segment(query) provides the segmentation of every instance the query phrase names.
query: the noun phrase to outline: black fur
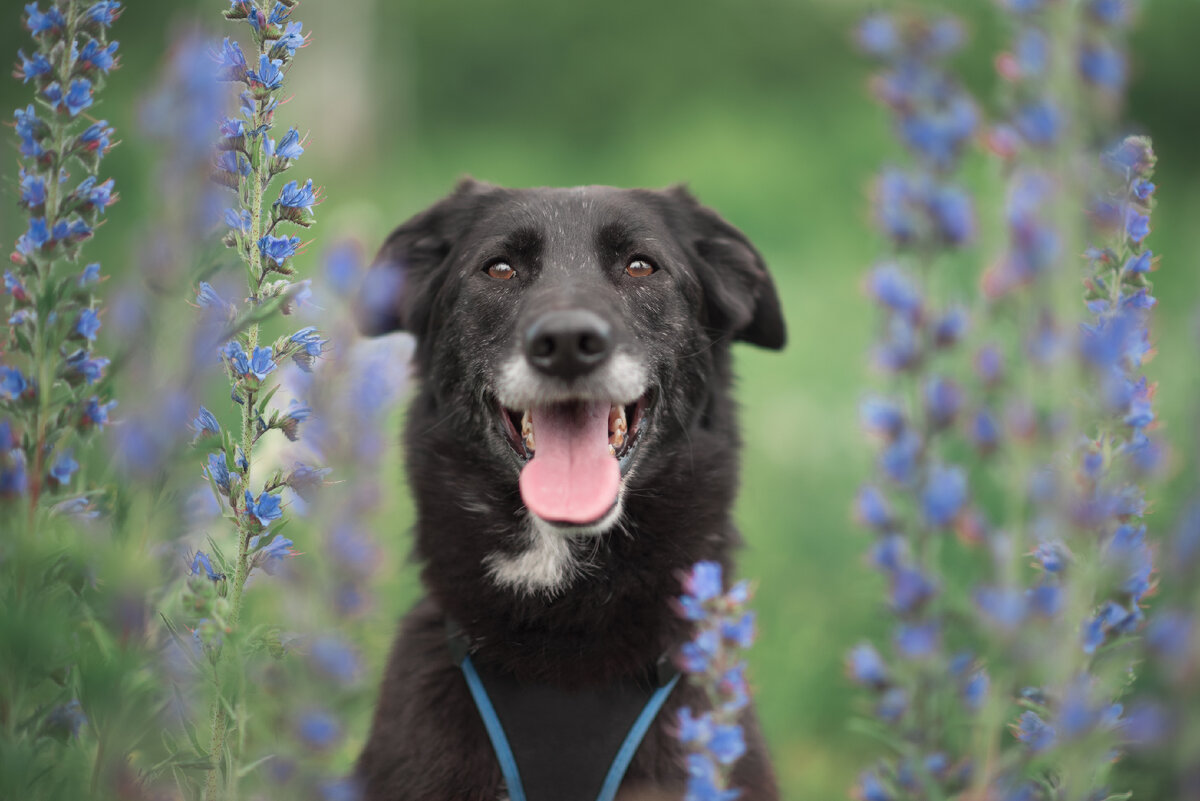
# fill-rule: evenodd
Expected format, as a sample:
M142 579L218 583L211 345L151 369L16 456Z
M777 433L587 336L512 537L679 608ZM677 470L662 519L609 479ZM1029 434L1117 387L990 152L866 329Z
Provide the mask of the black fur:
M446 615L463 625L474 641L473 659L527 681L576 686L636 673L689 638L688 626L673 614L667 601L680 593L679 574L699 560L716 560L731 570L731 552L740 540L730 516L735 491L739 442L730 387L730 343L737 339L773 349L783 347L786 334L778 300L762 258L744 236L681 188L659 191L605 188L513 190L465 181L449 196L395 230L380 251L374 270L403 278L395 301L363 300L364 328L371 334L403 329L416 334L419 387L407 417L405 440L408 473L416 504L415 554L428 595L404 618L387 668L371 734L357 765L369 800L492 801L502 797L502 778L479 715L445 645ZM619 526L571 545L592 567L555 593L526 593L496 585L483 562L493 552L520 553L527 516L518 490L513 451L497 427L493 393L500 362L511 355L522 325L545 304L576 304L598 309L615 321L619 341L646 362L656 394L653 416L636 451ZM686 781L680 748L668 729L678 707L706 708L704 698L681 683L643 742L621 788L620 799L680 798ZM751 708L744 717L749 752L738 764L734 779L748 801L778 798L767 751ZM631 278L623 270L632 255L651 257L660 270L648 278ZM518 271L515 280L497 281L484 272L489 261L501 256Z

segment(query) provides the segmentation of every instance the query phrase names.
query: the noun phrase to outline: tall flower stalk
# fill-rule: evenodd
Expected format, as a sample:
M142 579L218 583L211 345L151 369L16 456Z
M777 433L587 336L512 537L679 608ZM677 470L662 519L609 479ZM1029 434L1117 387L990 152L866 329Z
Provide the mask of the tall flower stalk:
M112 146L113 128L87 115L116 60L117 42L108 42L108 28L121 13L119 2L69 2L41 8L37 2L26 5L25 26L34 37L31 51L20 50L14 75L34 91L34 102L15 112L21 162L18 204L30 219L11 256L12 268L3 272L3 291L8 300L7 328L0 344L0 422L0 503L24 497L32 524L44 498L60 499L77 484L73 477L80 468L76 450L95 431L106 426L111 406L102 380L109 360L92 352L101 325L100 306L94 291L101 280L99 264L79 265L82 246L117 197L112 180L98 181L101 159ZM91 499L84 494L73 500L70 510L87 511Z
M288 226L310 227L319 195L310 182L288 181L273 200L269 194L273 179L287 170L304 151L300 136L293 127L277 140L270 136L284 81L298 49L307 44L299 22L290 19L296 1L268 3L235 0L224 17L247 24L253 46L249 61L236 41L226 38L215 53L221 79L240 85L240 116L224 120L212 179L236 193L237 205L227 210L225 243L235 250L245 266L247 297L244 309L226 301L207 283L200 283L196 302L211 314L226 315L232 336L219 351L234 401L240 408L240 432L224 433L215 417L202 406L194 424L198 444L219 436L220 448L208 455L205 468L215 497L236 530L236 540L227 555L214 542L213 553L197 552L191 564L193 574L215 586L216 593L197 593L198 607L209 616L195 627L212 667L216 693L211 708L210 766L205 791L207 798L223 797L238 775L239 747L237 647L245 586L251 572L292 554L292 542L278 533L283 512L280 493L297 478L277 471L266 479L255 475L256 445L273 429L294 440L312 409L299 401L282 410L270 407L275 388L270 377L287 357L308 365L321 354L324 342L311 327L264 344L260 323L277 310L286 314L307 295L308 282L294 282L292 260L301 246L300 238L287 232Z

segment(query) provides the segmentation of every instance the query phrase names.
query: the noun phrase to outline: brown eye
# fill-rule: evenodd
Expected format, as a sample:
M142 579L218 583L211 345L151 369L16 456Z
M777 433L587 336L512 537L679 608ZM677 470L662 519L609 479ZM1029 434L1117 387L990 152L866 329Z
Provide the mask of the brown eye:
M487 271L488 275L493 278L499 280L508 280L512 278L516 275L516 271L507 263L502 261L497 261L488 266Z
M632 277L639 278L647 277L656 271L657 268L647 260L639 258L635 258L629 262L624 271Z

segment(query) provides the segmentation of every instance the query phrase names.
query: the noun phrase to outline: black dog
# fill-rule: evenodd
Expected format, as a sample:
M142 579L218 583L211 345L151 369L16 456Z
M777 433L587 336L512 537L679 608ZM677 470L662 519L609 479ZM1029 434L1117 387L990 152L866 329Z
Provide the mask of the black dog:
M381 249L360 304L367 334L403 329L415 335L419 387L406 421L407 468L416 503L415 549L427 595L403 620L384 679L371 734L357 765L367 800L496 801L511 794L458 661L465 651L481 672L532 692L591 695L592 710L548 729L539 748L566 755L586 744L593 711L607 707L605 688L644 679L690 636L688 624L673 614L668 600L681 594L679 574L701 559L729 566L739 536L731 521L739 443L731 394L730 344L737 339L776 350L784 345L785 327L775 289L760 256L744 235L680 188L658 191L598 187L514 190L466 181L440 202L396 229ZM704 696L680 682L647 733L620 784L620 799L680 798L687 784L684 753L671 731L678 707L708 708ZM755 715L749 708L743 718L748 748L732 779L747 801L778 798L775 782ZM554 789L555 799L583 797L565 785ZM538 719L504 723L538 733Z

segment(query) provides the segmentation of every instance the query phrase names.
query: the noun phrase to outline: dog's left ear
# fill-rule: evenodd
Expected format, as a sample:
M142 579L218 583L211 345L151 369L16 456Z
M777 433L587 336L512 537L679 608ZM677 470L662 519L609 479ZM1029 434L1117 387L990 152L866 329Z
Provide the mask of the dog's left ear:
M683 213L683 226L691 240L682 244L691 246L698 257L694 266L702 288L709 325L730 332L734 339L774 350L782 349L786 341L786 328L776 290L763 258L743 233L712 210L700 204L684 186L675 186L666 192Z
M456 187L452 193L396 228L385 241L367 272L355 303L356 315L361 333L374 336L402 330L423 338L428 335L435 318L435 304L446 277L442 268L455 242L469 227L477 211L480 199L495 187L466 177Z

